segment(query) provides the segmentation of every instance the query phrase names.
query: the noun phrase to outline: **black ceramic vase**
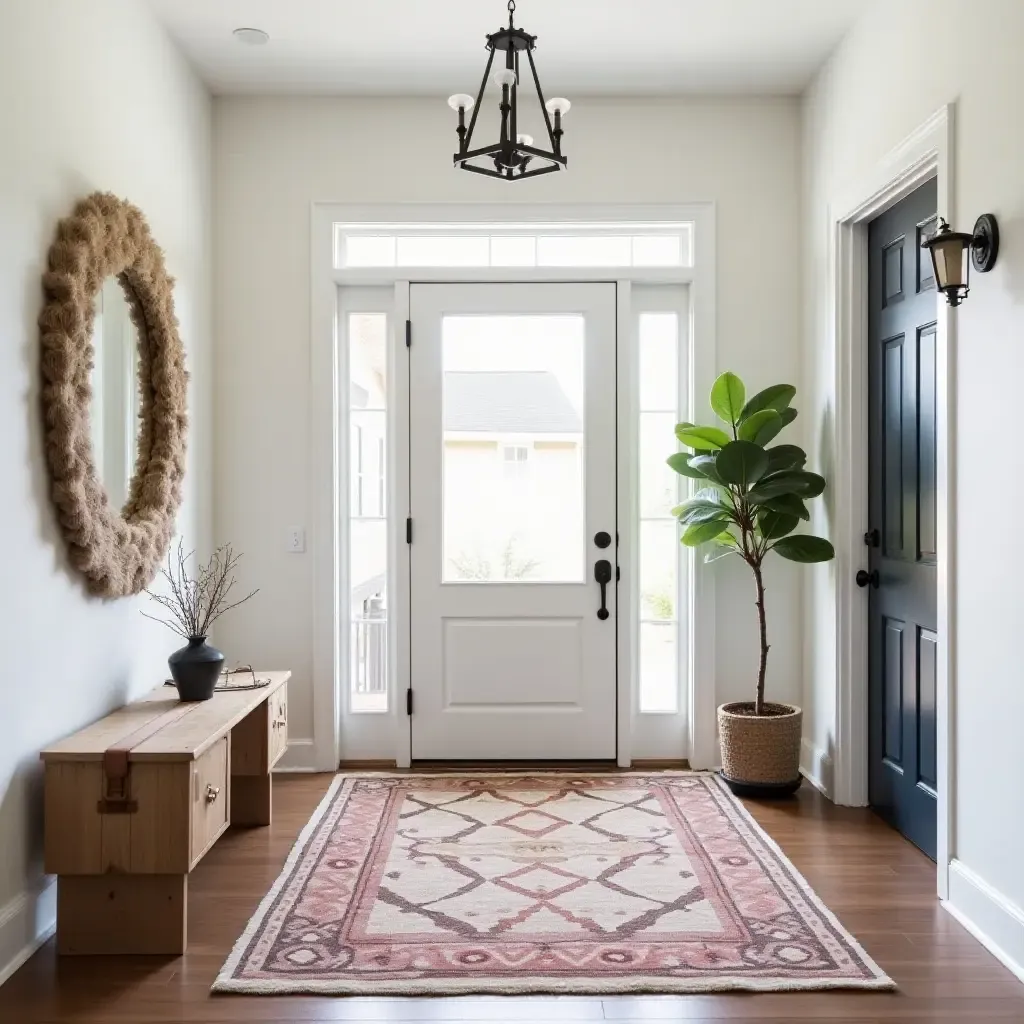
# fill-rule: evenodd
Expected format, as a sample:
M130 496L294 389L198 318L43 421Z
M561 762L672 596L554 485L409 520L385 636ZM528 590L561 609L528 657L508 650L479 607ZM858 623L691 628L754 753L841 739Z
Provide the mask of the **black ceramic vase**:
M189 638L188 644L173 653L167 660L181 700L191 702L207 700L212 697L224 662L224 655L217 649L207 644L205 636Z

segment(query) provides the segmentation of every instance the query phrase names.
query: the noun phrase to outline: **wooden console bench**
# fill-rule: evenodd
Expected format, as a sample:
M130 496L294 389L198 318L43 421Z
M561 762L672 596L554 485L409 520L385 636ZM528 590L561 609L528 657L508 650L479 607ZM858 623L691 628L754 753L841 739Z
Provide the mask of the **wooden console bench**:
M287 682L291 672L256 673L271 684L257 689L217 692L209 702L180 703L174 689L165 685L40 753L45 765L45 871L58 876L57 947L59 954L181 954L186 948L187 882L188 874L229 825L268 825L271 820L271 770L287 747Z

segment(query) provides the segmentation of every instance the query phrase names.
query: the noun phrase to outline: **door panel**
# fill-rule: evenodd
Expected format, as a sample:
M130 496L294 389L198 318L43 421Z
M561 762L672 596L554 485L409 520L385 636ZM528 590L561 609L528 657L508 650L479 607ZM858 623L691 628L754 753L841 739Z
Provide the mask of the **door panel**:
M411 438L412 754L415 759L602 759L616 756L615 580L606 587L607 618L598 618L602 591L595 577L595 562L615 558L615 549L599 550L593 540L599 531L615 536L615 290L614 284L477 285L411 285L410 414Z
M869 230L869 493L871 530L877 530L878 544L868 543L869 570L877 571L879 584L869 593L869 651L870 801L875 810L934 859L936 844L936 727L935 710L937 649L936 550L936 332L937 299L927 254L919 244L935 227L936 185L930 181L873 222Z

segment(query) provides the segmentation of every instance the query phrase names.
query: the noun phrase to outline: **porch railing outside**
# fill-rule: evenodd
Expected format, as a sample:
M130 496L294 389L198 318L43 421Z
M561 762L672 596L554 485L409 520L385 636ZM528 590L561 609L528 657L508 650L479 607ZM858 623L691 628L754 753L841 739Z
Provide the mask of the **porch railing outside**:
M380 594L363 601L361 607L353 609L352 632L352 693L357 694L384 694L387 690L387 612Z

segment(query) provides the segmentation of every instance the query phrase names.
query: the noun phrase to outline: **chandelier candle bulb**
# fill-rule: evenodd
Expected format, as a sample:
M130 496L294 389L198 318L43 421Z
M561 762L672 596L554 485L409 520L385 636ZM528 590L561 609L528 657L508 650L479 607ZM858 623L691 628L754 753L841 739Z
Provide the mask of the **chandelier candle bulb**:
M469 111L474 105L474 101L473 97L467 94L455 94L448 98L448 104L450 108L456 111Z
M493 77L494 83L500 87L511 87L515 85L517 80L515 70L508 68L504 68L496 72Z

